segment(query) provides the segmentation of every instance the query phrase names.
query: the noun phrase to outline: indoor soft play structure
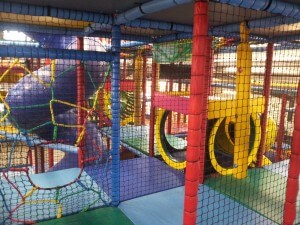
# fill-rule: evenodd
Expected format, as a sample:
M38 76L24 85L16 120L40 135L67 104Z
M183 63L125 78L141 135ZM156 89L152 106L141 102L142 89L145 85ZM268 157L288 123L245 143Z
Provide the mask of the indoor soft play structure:
M88 1L15 1L0 2L0 225L33 224L175 225L214 224L300 224L299 192L300 155L299 144L299 113L300 15L300 4L293 0L192 0Z

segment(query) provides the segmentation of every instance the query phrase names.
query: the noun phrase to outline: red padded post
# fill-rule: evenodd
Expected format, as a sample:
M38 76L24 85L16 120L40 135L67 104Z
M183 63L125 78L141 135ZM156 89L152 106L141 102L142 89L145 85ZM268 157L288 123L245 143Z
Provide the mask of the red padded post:
M275 158L276 162L281 161L283 158L283 149L284 131L284 125L286 110L287 100L287 96L285 93L282 97L282 102L281 106L280 119L278 128L277 141L276 156Z
M260 149L258 155L258 159L257 163L258 167L261 167L262 165L263 160L263 156L265 152L266 137L267 127L268 111L270 95L271 80L272 68L273 54L274 44L272 43L268 43L267 50L266 62L265 66L265 70L264 89L264 93L265 101L264 112L262 116L261 125L262 129L261 134L262 132L261 138Z
M155 99L152 97L151 101L150 112L149 132L149 156L154 156L154 138L155 120L155 108L154 103ZM156 89L156 85L157 73L156 75L157 66L155 62L152 62L152 71L151 92L151 96L154 96Z
M189 111L188 131L187 154L186 158L187 162L185 181L186 184L185 189L184 208L183 223L186 225L191 225L196 224L197 212L198 196L199 174L203 174L205 152L201 144L203 132L202 131L203 126L202 125L203 119L202 115L204 110L204 101L208 92L208 85L206 85L208 70L207 64L209 55L207 51L209 42L208 33L208 2L203 0L194 2L194 16L193 39L191 76ZM203 177L199 182L203 183ZM198 154L194 152L199 152Z
M77 114L78 118L77 119L77 123L79 126L77 129L78 136L82 131L82 127L80 126L84 124L85 115L85 111L80 108L81 107L85 107L85 87L84 72L84 68L83 64L79 61L77 63L77 102L78 110ZM84 145L85 141L83 138L78 145L78 165L81 169L83 167L84 159ZM80 38L77 38L77 49L79 50L83 50L84 46L84 41L82 37L78 37Z
M295 113L294 126L292 146L291 153L291 157L289 163L288 177L286 191L286 197L284 207L283 225L293 225L296 217L296 213L297 197L299 189L299 181L300 169L299 165L300 161L300 149L296 147L299 146L300 142L299 138L295 138L300 136L300 82L298 85L298 91L296 109Z
M146 80L147 76L147 57L145 54L143 57L143 69L142 86L142 125L146 125L146 86L147 78Z

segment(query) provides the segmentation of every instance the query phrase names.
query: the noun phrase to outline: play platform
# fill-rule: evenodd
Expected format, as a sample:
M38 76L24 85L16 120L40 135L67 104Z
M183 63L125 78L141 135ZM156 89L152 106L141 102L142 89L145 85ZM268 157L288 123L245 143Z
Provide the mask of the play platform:
M122 146L131 151L137 155L141 157L145 157L145 156L149 155L149 126L138 126L128 125L126 126L122 126L120 129L120 141ZM174 135L168 135L167 133L166 137L169 143L173 146L178 149L182 149L186 148L187 141L181 138ZM106 136L111 137L111 129L110 127L106 127L102 129L102 131ZM154 143L154 155L159 157L160 153L158 147L156 143Z

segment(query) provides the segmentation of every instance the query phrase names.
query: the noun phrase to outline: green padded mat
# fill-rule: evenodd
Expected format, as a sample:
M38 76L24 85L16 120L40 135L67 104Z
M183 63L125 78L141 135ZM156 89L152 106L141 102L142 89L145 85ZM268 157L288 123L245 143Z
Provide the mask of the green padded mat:
M120 209L111 207L106 207L108 208L103 208L91 211L81 213L61 218L62 219L56 219L38 223L40 225L118 225L122 224L123 225L134 225L123 213Z
M123 142L136 149L139 151L143 152L144 154L148 154L149 152L149 141L148 137L142 138L143 137L138 137L136 138L131 138L124 140L122 140ZM158 153L156 149L155 150L155 155L159 154Z
M279 174L272 172L268 170L264 169L255 168L248 171L248 177L240 180L236 179L231 175L218 177L219 178L211 178L206 181L205 184L217 191L228 196L247 207L256 212L262 215L279 224L283 223L282 222L283 214L283 205L285 200L286 180L287 178Z
M139 151L143 152L144 154L148 154L149 152L149 136L140 136L142 137L129 138L122 140L123 142L136 149ZM186 141L181 138L171 135L167 135L167 138L170 144L174 147L178 149L183 149L185 146L186 148ZM159 155L158 149L157 148L155 143L155 154L156 156Z

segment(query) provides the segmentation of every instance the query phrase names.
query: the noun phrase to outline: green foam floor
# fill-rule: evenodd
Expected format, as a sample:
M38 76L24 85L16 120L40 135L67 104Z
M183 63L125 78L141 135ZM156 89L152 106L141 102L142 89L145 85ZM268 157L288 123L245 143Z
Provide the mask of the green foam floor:
M283 214L283 207L285 199L286 183L287 178L279 174L270 171L265 169L250 169L248 172L248 177L240 180L236 179L231 175L208 179L205 183L208 186L219 192L228 196L247 207L256 212L262 215L279 224L283 223L282 222Z
M150 153L149 152L149 136L144 136L142 137L128 138L122 141L132 147L146 154ZM167 138L170 144L175 148L180 149L182 149L187 146L185 145L187 144L186 141L181 138L171 135L167 135ZM154 148L155 153L154 153L156 156L160 154L157 148L156 144L155 144Z
M148 154L149 152L149 141L148 137L137 137L135 138L129 138L125 140L123 140L123 142L136 149L139 151L143 152L144 154ZM155 155L158 155L158 152L155 147Z
M149 127L147 126L141 126L125 125L127 126L122 126L120 130L120 134L121 144L124 143L137 150L147 155L149 154ZM169 135L167 134L166 136L170 144L174 147L180 149L181 149L187 146L187 141L173 135ZM102 132L106 135L110 137L111 135L111 129L110 127L106 127L102 129ZM161 155L160 154L158 150L156 144L155 144L154 148L154 152L155 156Z
M102 208L95 210L81 213L61 218L62 219L56 219L38 223L40 225L122 225L134 225L125 215L120 209L111 207L106 207L108 208Z

